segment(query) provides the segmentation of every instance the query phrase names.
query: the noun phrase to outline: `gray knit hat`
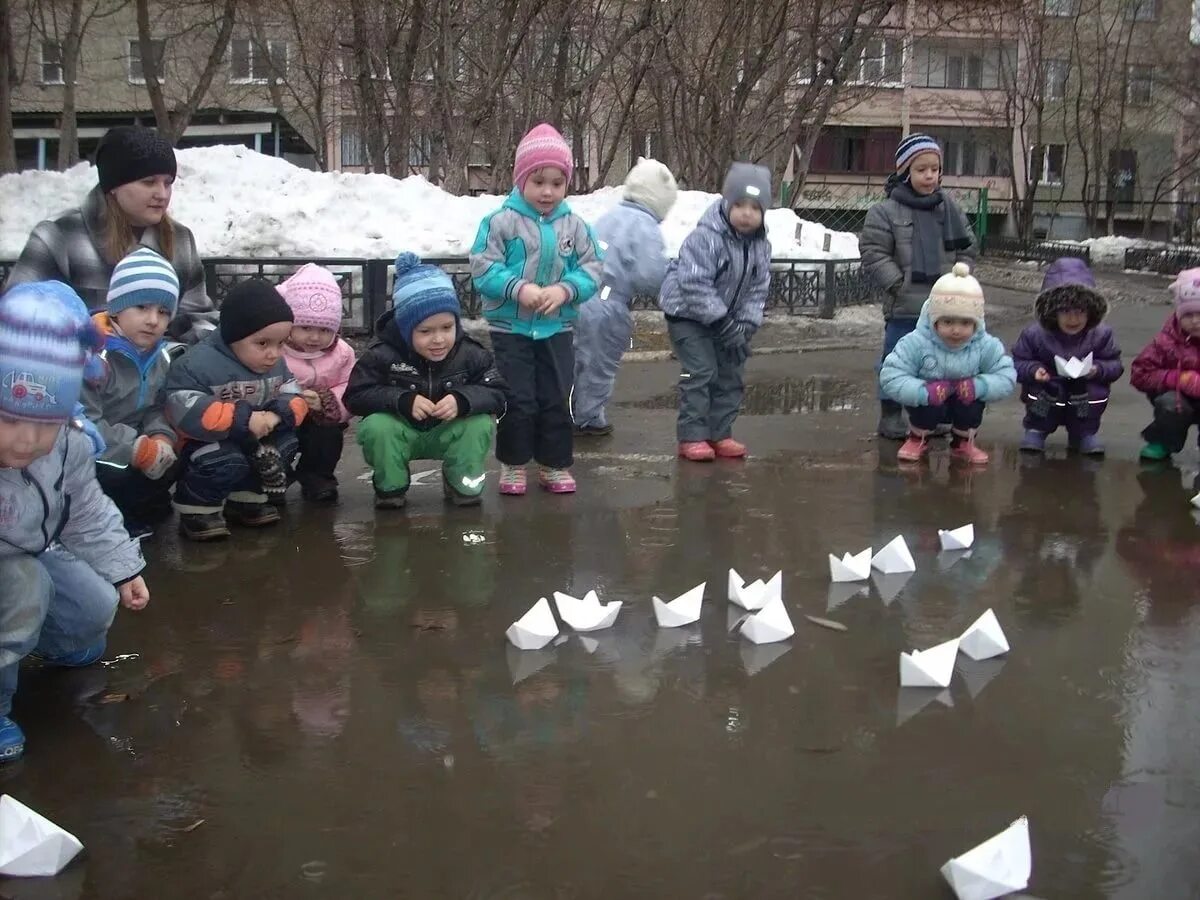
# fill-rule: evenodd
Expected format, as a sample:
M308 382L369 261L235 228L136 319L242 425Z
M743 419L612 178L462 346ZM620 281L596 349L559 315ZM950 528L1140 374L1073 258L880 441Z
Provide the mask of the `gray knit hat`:
M727 173L722 190L722 196L727 208L739 201L747 199L756 201L764 213L770 208L772 196L771 174L769 169L763 166L744 162L734 162Z

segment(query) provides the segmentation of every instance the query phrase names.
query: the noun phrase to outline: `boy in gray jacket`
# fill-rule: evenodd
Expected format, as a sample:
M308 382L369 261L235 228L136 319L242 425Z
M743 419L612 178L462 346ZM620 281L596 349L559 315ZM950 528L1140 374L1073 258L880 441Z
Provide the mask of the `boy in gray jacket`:
M883 310L885 329L880 365L903 336L913 331L932 285L957 262L967 262L973 269L978 250L968 220L951 197L941 189L942 151L936 140L926 134L911 134L900 142L895 154L896 172L887 180L886 197L867 212L859 243L862 265L884 295ZM902 406L880 395L881 415L877 433L888 439L903 440L908 432Z
M694 461L712 461L715 457L742 458L747 448L730 436L744 393L744 368L754 334L761 325L770 283L770 249L765 226L765 214L772 196L770 171L766 167L735 161L726 176L721 199L711 206L682 244L678 259L670 263L658 301L666 316L669 338L682 367L677 432L679 457Z
M149 600L149 591L140 574L145 564L138 545L124 530L119 512L97 484L90 439L70 420L81 389L85 358L100 345L100 336L82 309L82 302L67 286L57 282L33 282L14 287L0 301L0 763L21 757L26 739L20 727L9 718L22 658L36 652L49 665L75 667L91 665L102 656L118 603L130 609L142 609Z

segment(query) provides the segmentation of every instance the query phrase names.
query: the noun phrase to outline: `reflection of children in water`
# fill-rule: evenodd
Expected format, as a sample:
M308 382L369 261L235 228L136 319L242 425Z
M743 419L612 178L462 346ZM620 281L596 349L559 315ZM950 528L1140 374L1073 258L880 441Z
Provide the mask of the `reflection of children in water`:
M500 685L499 689L481 687L471 710L476 738L481 748L496 759L508 761L519 759L534 750L560 746L579 740L586 731L586 711L587 683L584 674L569 673L565 682L558 672L542 671L512 687L507 686L506 672L493 672L486 680L487 685Z
M1200 490L1200 475L1196 476L1189 490L1185 490L1178 471L1173 466L1142 470L1136 478L1144 494L1129 523L1118 532L1116 542L1117 553L1140 584L1149 603L1147 621L1153 624L1176 624L1194 610L1197 578L1200 574L1200 542L1197 538L1197 525L1188 499Z

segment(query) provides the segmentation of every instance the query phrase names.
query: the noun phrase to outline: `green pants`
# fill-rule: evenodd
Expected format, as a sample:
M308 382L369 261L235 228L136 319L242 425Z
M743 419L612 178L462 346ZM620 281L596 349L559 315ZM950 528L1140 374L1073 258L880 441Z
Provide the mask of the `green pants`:
M482 492L484 480L484 464L489 454L496 426L491 415L473 415L442 423L427 431L419 430L403 417L388 413L375 413L363 419L357 428L357 438L367 462L374 469L373 482L376 491L390 493L404 491L410 484L409 463L416 459L434 459L443 461L443 480L453 491L464 496L476 496Z

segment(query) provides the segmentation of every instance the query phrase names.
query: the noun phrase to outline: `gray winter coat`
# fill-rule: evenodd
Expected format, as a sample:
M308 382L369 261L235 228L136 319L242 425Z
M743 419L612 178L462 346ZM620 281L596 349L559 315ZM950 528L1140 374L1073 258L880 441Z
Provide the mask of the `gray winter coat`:
M174 442L176 433L167 420L164 409L165 397L164 389L171 360L165 349L165 342L148 354L141 353L125 338L110 332L102 356L105 362L105 379L96 383L84 382L81 398L87 418L95 424L107 446L97 461L113 466L126 467L131 463L134 443L140 435L164 435ZM110 328L105 314L93 318L102 320L102 327Z
M646 207L638 203L626 200L600 218L594 226L596 237L603 244L604 254L600 299L629 305L634 296L641 294L655 296L662 285L668 266L659 218ZM585 306L579 314L584 315Z
M10 272L6 287L28 282L55 280L69 284L84 301L90 313L105 310L113 267L102 254L104 203L103 195L97 187L88 194L80 207L37 225L31 233L19 258ZM168 330L169 336L192 343L213 327L217 319L213 303L207 295L204 272L192 232L179 224L174 222L174 253L171 262L179 278L181 294L176 316ZM157 227L144 228L139 244L160 251Z
M695 228L682 243L678 259L670 263L660 294L659 305L667 315L712 325L728 315L755 328L761 325L769 288L771 248L764 228L751 235L741 235L732 228L724 214L721 201L716 201L704 214Z
M0 558L9 558L22 554L39 555L56 541L111 583L118 584L137 576L145 565L138 542L128 536L117 508L101 489L96 479L91 442L74 424L62 427L51 451L23 469L0 468Z
M859 240L859 250L862 264L876 285L886 294L883 305L884 319L901 318L917 319L933 285L912 283L913 223L914 210L889 197L876 204L868 211ZM962 261L973 266L978 253L978 242L973 237L971 247L951 255L943 249L942 274L950 271L954 263ZM961 210L947 195L944 202L933 212L940 223L947 212L962 217L964 231L973 234L970 224Z

